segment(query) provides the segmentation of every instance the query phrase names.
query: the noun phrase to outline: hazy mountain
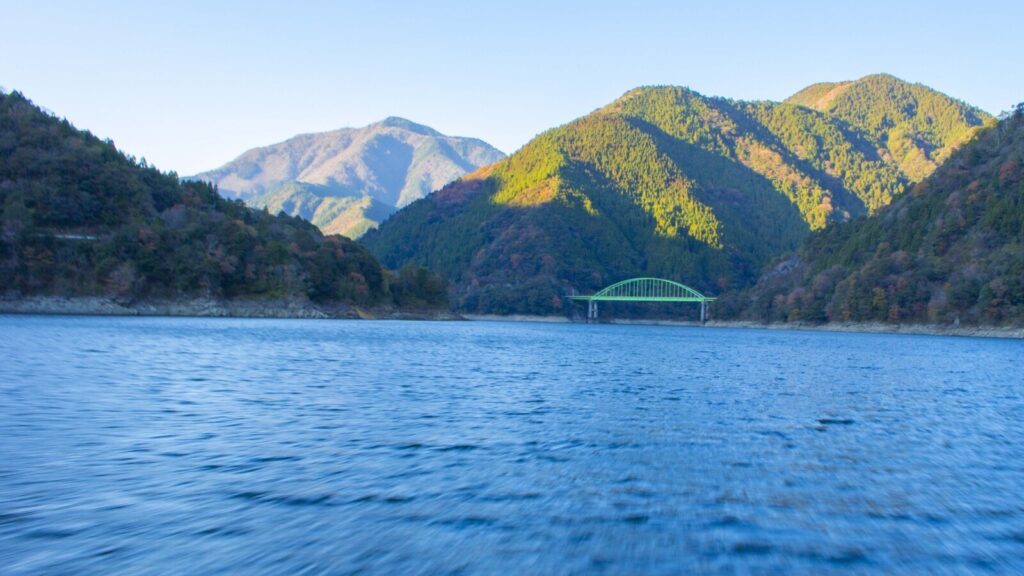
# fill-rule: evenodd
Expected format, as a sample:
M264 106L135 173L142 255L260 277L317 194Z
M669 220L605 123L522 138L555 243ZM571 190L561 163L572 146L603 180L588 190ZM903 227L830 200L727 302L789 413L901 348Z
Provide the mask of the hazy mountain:
M110 296L128 300L151 298L281 298L366 305L445 302L444 286L422 271L408 270L390 276L364 247L346 238L323 235L315 226L298 218L275 216L225 200L206 182L185 182L123 155L111 144L42 111L18 93L0 94L0 294L9 297L40 295L75 296Z
M345 128L328 132L300 135L280 143L250 150L220 168L199 174L195 178L213 182L225 197L239 198L256 207L264 206L308 219L326 232L357 237L399 208L430 193L466 173L503 158L504 154L481 140L446 136L432 129L401 118L392 118L361 128Z
M327 234L339 234L354 238L359 237L369 229L377 225L395 211L395 207L377 200L370 196L338 196L330 187L302 182L292 181L283 184L264 194L250 203L255 206L266 207L273 215L282 212L309 220Z
M939 323L1024 324L1024 106L1019 106L1016 112L980 133L977 138L961 147L936 171L875 216L831 228L809 238L796 256L787 259L767 273L746 298L730 303L735 313L741 309L750 317L764 320L928 322Z
M388 266L413 261L445 274L456 283L462 308L477 311L554 313L565 308L567 292L594 290L614 281L637 275L655 275L677 280L714 294L753 283L764 264L795 247L810 231L885 207L914 180L886 147L890 137L801 104L739 101L706 97L682 87L649 87L636 89L594 113L540 135L509 158L467 176L431 196L410 205L365 237L366 243ZM977 118L965 116L957 133L968 138ZM938 157L927 142L921 143L920 154Z

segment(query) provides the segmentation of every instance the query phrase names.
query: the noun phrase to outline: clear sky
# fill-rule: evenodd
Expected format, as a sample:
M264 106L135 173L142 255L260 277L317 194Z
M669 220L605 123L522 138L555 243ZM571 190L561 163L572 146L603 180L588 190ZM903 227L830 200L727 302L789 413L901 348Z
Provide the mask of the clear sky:
M364 125L394 114L431 126L447 134L479 137L510 153L538 133L596 109L633 87L652 84L686 85L705 94L744 99L781 99L813 82L852 79L880 71L929 85L995 114L1024 99L1024 74L1020 73L1024 47L1024 2L956 1L754 2L532 1L279 1L0 1L0 87L19 90L38 104L161 168L186 175L218 166L249 148L276 142L298 133Z

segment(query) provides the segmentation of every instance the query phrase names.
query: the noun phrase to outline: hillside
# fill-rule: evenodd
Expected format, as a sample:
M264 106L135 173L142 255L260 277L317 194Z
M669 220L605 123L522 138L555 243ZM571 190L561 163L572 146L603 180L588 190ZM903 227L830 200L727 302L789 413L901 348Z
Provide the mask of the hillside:
M397 300L444 304L444 289L437 279L407 268L399 277L386 272L363 246L340 236L324 236L314 226L298 218L276 216L221 198L209 183L182 182L173 174L166 174L122 154L111 144L42 111L17 92L0 96L0 296L6 299L42 295L71 296L107 296L124 300L190 298L274 298L366 306L391 305Z
M455 283L461 309L478 312L562 313L569 305L564 296L574 291L585 293L630 276L649 275L672 278L714 295L751 285L764 265L794 247L811 231L881 209L912 183L877 137L829 114L793 103L744 102L708 97L678 86L635 89L594 113L540 135L509 158L466 176L431 196L410 205L365 237L366 244L389 267L411 261L442 273Z
M1024 324L1024 104L1012 114L980 133L977 138L959 149L929 177L875 216L832 228L809 238L797 254L776 266L745 297L724 303L723 313L737 314L742 310L747 317L767 321L871 321L991 325Z
M339 234L352 238L357 238L380 223L395 211L395 207L377 200L370 196L340 196L328 186L293 181L284 184L250 202L252 206L264 207L272 214L284 213L305 219L317 226L326 234Z
M882 145L882 154L891 159L908 179L915 181L925 178L979 127L993 119L984 112L921 84L911 84L889 75L881 74L864 77L855 81L815 84L788 98L785 102L804 106L826 113L867 134Z
M446 136L430 128L399 118L392 118L361 128L347 128L321 133L300 135L278 144L250 150L220 168L199 174L192 178L215 183L223 196L244 200L250 207L269 207L274 214L280 211L309 220L325 232L342 234L354 238L378 224L396 210L426 195L468 172L503 158L504 154L479 139Z

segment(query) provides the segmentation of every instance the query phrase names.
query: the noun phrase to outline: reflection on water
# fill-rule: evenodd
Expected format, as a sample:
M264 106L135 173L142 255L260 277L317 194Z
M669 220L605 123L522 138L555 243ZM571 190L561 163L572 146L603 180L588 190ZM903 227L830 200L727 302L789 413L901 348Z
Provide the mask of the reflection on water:
M1023 571L1024 565L1024 407L1020 341L715 329L531 324L0 317L0 571L7 573L350 573L656 573L762 571Z

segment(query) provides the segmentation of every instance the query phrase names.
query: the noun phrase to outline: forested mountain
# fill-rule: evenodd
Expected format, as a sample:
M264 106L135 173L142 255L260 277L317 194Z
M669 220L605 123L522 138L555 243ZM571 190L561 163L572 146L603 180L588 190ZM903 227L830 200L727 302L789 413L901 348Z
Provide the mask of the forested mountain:
M713 295L753 284L763 266L782 253L794 249L809 231L881 209L915 181L887 151L884 137L827 113L796 103L746 102L707 97L683 87L649 87L633 90L596 112L540 135L509 158L471 174L403 210L365 237L366 244L390 267L411 261L447 275L456 284L460 307L469 311L558 313L568 305L564 296L574 290L585 293L630 276L651 275L678 280ZM964 117L960 134L968 138L975 119Z
M371 306L395 302L444 303L444 284L426 272L407 269L397 277L385 271L364 247L342 236L324 236L315 226L295 217L275 216L220 197L213 186L200 182L182 182L173 174L166 174L122 154L113 145L44 112L18 93L0 94L0 297L13 298L35 295L85 296L100 295L127 299L197 297L298 298L320 303L335 302Z
M250 150L218 169L196 175L195 179L213 182L225 197L243 199L248 205L306 218L327 233L336 233L355 238L377 225L397 209L430 193L466 173L503 158L504 154L481 140L446 136L432 129L401 118L392 118L361 128L347 128L321 133L300 135L278 144Z
M806 106L828 114L867 134L881 145L880 154L894 161L904 175L914 181L925 178L950 155L955 148L971 136L975 129L991 119L986 113L921 84L911 84L889 75L880 74L865 77L855 81L815 84L788 98L785 102Z
M933 174L876 215L833 227L809 238L796 255L775 267L746 296L722 303L722 313L735 314L742 310L749 318L767 321L877 321L925 323L1024 324L1024 104L952 154Z

